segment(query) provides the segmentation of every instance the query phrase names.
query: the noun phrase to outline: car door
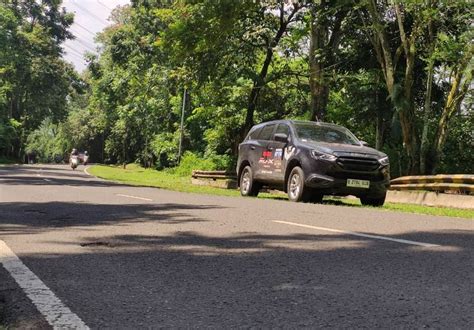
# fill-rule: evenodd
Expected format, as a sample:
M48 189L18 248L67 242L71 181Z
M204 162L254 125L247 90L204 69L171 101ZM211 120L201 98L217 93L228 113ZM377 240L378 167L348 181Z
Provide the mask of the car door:
M258 144L255 145L255 149L256 153L259 157L257 165L257 169L255 177L262 181L271 181L272 171L273 158L272 151L268 149L270 143L273 136L276 124L266 124L263 128L258 137Z
M239 157L238 161L239 167L242 161L248 161L255 175L258 169L258 163L260 156L259 151L258 153L257 148L261 142L258 140L258 136L262 130L263 126L259 126L261 127L256 127L251 130L243 143L239 145Z
M277 126L271 140L267 146L267 150L271 151L273 160L271 166L271 179L273 182L280 183L284 182L284 177L286 165L286 160L284 156L285 148L288 143L281 142L274 139L274 134L281 133L287 135L290 140L290 129L288 125L280 122Z

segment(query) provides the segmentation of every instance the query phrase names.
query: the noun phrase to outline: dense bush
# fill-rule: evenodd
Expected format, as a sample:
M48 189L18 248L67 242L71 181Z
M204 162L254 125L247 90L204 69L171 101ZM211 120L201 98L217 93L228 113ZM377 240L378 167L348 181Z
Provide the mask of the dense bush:
M181 176L190 176L193 170L226 170L230 165L230 157L223 155L211 155L205 158L201 157L194 153L188 151L184 153L184 154L178 167L168 170L172 173Z

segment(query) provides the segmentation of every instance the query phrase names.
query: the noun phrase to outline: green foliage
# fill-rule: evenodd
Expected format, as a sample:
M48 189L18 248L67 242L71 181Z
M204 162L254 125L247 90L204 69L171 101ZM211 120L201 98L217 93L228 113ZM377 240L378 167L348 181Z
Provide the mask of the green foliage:
M326 114L326 120L346 126L360 138L388 153L392 160L392 175L404 174L408 162L401 115L403 111L411 110L414 135L417 139L423 127L427 128L429 143L434 144L437 129L452 83L451 74L461 67L464 82L472 80L472 58L468 57L472 38L472 25L468 24L472 5L464 1L433 1L429 8L424 1L409 1L399 6L401 23L413 47L415 58L409 70L401 42L395 7L399 2L377 2L380 24L373 24L366 0L355 5L346 1L293 1L214 0L192 1L133 0L131 5L119 7L112 12L112 23L97 36L103 50L99 56L89 56L90 68L80 77L61 58L61 43L68 38L73 16L60 9L60 1L2 2L0 6L0 154L21 157L26 147L37 150L45 160L55 153L65 154L73 147L89 151L95 161L114 163L136 163L148 168L175 167L174 172L189 175L192 166L204 169L233 169L239 145L245 135L249 123L283 118L308 119L314 115L316 94L327 109L316 110ZM444 172L472 171L467 164L473 161L462 151L469 147L467 131L472 130L472 111L465 111L467 120L449 117L446 123L450 129L439 170ZM373 32L378 25L387 36L389 54L393 55L394 84L389 92L379 60L381 49L374 47L381 35ZM423 120L428 70L430 66L434 68L434 78L428 120ZM182 147L185 152L178 167L178 150L184 89L186 93ZM413 84L404 85L406 71L413 69ZM467 58L470 64L460 67L460 58ZM462 108L469 109L472 102L466 101ZM460 94L456 98L456 103L465 96ZM314 91L316 77L319 90Z
M0 116L2 139L0 143L5 144L7 140L10 145L7 149L0 145L0 153L12 155L21 158L26 141L26 137L41 124L46 117L56 122L63 120L67 114L67 97L74 83L78 78L71 65L67 64L62 58L61 43L72 36L68 29L73 21L73 15L65 12L61 6L61 1L1 1L0 6ZM14 126L7 124L12 120L19 124L14 128L15 132L10 129Z
M179 135L177 130L176 133L170 133L168 132L157 134L154 138L152 142L153 155L157 158L156 167L161 168L168 167L177 164L178 153Z
M60 134L60 127L56 124L54 124L50 118L46 118L41 124L39 128L30 133L27 138L26 147L26 152L35 154L40 162L51 162L58 157L62 158L67 151L63 149L65 143L63 139L63 134Z
M191 175L193 170L224 170L228 169L231 163L230 157L226 155L220 155L212 154L205 157L201 157L194 153L187 151L183 155L181 160L179 166L176 167L169 170L171 174L172 173L179 176L188 177Z
M474 174L474 153L472 152L474 149L474 116L468 113L467 115L462 115L454 118L452 123L450 125L450 134L446 142L446 143L438 171L440 173L449 173L453 174L460 173Z

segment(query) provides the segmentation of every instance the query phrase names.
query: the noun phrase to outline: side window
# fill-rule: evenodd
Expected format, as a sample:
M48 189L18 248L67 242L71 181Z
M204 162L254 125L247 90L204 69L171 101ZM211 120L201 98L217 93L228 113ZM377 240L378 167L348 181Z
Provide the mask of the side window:
M285 134L289 137L290 134L288 125L284 124L279 124L275 132L275 134L277 133L281 133Z
M259 140L271 140L273 131L275 127L275 124L271 124L273 125L266 125L262 130L258 137Z
M246 139L247 140L253 140L257 139L258 136L262 129L262 127L261 127L254 129L250 131Z

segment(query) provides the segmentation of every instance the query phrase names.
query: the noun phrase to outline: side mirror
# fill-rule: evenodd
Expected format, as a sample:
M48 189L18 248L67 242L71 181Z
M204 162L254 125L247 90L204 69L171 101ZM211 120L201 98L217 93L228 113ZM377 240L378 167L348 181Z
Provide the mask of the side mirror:
M361 145L364 146L368 147L370 145L365 141L360 140Z
M276 133L274 136L274 140L279 142L286 143L288 142L288 136L286 134L282 133Z

